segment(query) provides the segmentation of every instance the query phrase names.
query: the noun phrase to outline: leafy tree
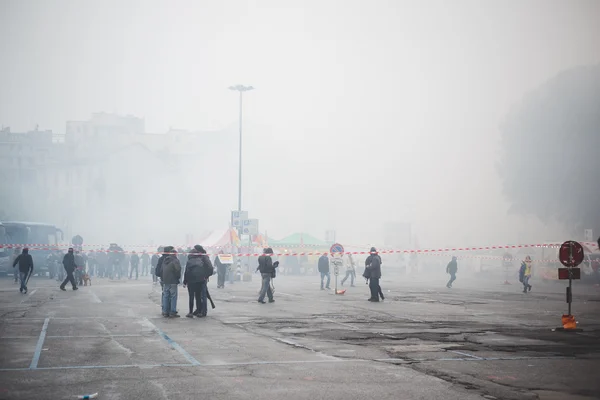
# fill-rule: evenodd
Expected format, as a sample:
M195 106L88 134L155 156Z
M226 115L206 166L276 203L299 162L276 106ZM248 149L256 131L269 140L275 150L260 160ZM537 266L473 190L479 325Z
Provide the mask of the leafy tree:
M511 212L536 215L543 221L555 219L576 235L583 236L583 229L592 228L596 236L600 231L600 65L588 67L580 67L562 72L525 97L522 103L509 113L502 127L502 153L499 168L505 195L512 204Z

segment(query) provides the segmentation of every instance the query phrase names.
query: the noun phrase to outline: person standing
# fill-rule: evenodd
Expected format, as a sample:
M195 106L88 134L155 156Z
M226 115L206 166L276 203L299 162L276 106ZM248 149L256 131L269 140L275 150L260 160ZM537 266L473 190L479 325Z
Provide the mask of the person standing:
M157 285L158 279L156 272L157 267L159 259L159 255L156 253L154 253L151 258L150 265L151 263L151 271L153 283L153 285ZM158 252L162 252L163 248L158 248Z
M202 246L196 245L194 249L190 250L184 276L184 286L187 285L189 297L189 312L185 317L192 318L195 316L204 318L207 314L207 279L214 273L214 269L209 258L206 254L206 252ZM194 298L196 301L196 309L194 312Z
M355 267L355 262L351 253L346 254L348 257L346 267L346 273L345 277L341 280L341 284L343 287L345 282L350 276L351 282L351 287L355 287L354 282L356 276Z
M13 269L18 263L19 267L20 292L26 295L27 291L27 281L29 277L33 272L34 267L33 262L33 258L29 253L29 249L24 247L21 254L17 256L13 262Z
M526 256L525 260L522 262L519 273L519 279L522 283L524 288L522 293L528 293L526 292L531 291L532 287L529 283L532 273L532 261L530 256Z
M177 311L178 287L181 277L181 266L177 256L177 252L173 246L167 246L165 249L165 256L161 264L159 264L162 269L163 299L163 307L162 311L164 317L176 318L180 317Z
M129 277L130 281L132 278L133 272L135 269L136 276L136 280L138 280L138 274L140 259L136 252L134 251L133 250L130 259L131 268L130 269Z
M223 250L220 250L218 255L215 257L214 264L216 266L218 275L217 278L217 288L224 288L225 279L227 266L225 263L223 263L219 256L223 254Z
M107 270L108 258L107 254L102 247L99 252L96 254L97 266L98 274L97 272L98 277L102 277L103 278L107 276Z
M384 299L382 291L380 286L379 281L381 277L381 269L382 261L375 247L370 248L370 254L365 261L365 267L370 271L368 272L369 278L369 286L371 295L368 300L372 302L379 302L379 298L380 296Z
M63 282L60 286L61 291L66 291L65 287L68 282L70 282L72 286L73 290L78 290L75 279L73 274L76 268L75 257L73 252L73 248L69 248L63 259L63 265L67 276Z
M268 295L269 303L273 303L275 301L273 297L273 292L271 288L271 280L275 271L275 267L272 260L273 250L270 248L265 248L263 254L258 259L258 270L260 271L262 279L262 285L258 300L258 303L265 304L264 297Z
M327 254L324 254L319 258L318 263L318 271L320 272L321 278L321 290L324 290L324 278L327 277L326 289L330 289L330 279L331 281L330 272L330 265L329 260L327 256Z
M456 279L456 273L458 268L457 265L457 257L453 256L451 261L448 264L446 269L446 273L450 274L450 279L447 284L447 288L452 288L452 284Z
M150 258L146 251L147 250L143 250L141 257L142 270L141 275L142 276L147 276L148 274L148 269L150 262Z

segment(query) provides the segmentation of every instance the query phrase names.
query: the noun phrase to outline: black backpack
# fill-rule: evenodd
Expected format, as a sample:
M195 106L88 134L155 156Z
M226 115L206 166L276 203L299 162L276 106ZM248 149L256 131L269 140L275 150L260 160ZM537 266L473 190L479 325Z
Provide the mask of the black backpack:
M159 259L158 263L155 269L155 274L156 276L161 278L162 280L162 277L163 263L159 257Z

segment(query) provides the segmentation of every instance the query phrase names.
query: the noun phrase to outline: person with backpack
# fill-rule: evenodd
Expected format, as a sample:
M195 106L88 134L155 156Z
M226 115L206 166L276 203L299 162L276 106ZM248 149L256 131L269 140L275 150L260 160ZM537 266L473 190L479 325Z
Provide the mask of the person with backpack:
M159 266L161 268L163 289L162 314L164 317L179 318L180 316L177 311L178 287L181 277L181 266L177 256L177 252L173 246L167 246L165 249L165 256Z
M524 288L522 293L528 293L526 292L531 291L532 287L529 283L532 273L532 261L530 256L526 256L525 260L522 263L519 272L519 279L522 284Z
M321 290L328 289L330 289L330 282L331 278L330 273L330 265L329 260L327 256L327 254L324 254L319 258L318 263L318 271L320 272L321 278ZM324 287L324 278L327 277L327 282L325 288Z
M22 253L15 258L13 262L13 269L18 263L19 267L20 292L26 295L27 291L27 282L29 277L33 272L34 266L32 257L29 253L29 249L26 247L22 249Z
M183 285L188 288L189 300L189 312L186 316L187 318L200 317L205 317L207 314L207 282L209 277L213 275L214 269L210 260L206 253L205 249L201 245L196 245L189 253L187 264L185 270ZM196 309L194 312L194 298L196 301Z
M456 279L456 273L458 268L457 265L457 257L453 256L451 261L448 264L446 269L446 273L450 274L450 279L447 284L446 287L448 288L452 288L452 284Z
M366 269L365 274L368 272L369 286L371 295L368 301L375 302L379 302L380 295L383 301L384 297L380 286L379 281L381 277L381 269L382 261L375 247L370 248L370 254L365 261L365 265Z

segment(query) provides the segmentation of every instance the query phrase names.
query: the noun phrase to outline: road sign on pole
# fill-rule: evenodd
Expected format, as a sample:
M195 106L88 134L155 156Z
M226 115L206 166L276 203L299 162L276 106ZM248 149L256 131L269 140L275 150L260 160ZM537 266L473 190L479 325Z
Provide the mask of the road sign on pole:
M337 253L344 253L344 248L341 244L337 243L336 243L331 246L330 251L331 254L334 255Z
M569 284L566 290L566 301L568 305L568 314L562 316L563 326L562 328L557 328L557 330L564 331L577 331L575 318L571 315L572 307L572 279L580 279L580 269L576 267L582 263L584 259L584 251L582 245L575 241L566 241L561 246L559 250L559 261L567 268L559 268L559 279L569 279Z

